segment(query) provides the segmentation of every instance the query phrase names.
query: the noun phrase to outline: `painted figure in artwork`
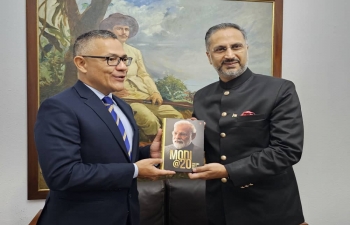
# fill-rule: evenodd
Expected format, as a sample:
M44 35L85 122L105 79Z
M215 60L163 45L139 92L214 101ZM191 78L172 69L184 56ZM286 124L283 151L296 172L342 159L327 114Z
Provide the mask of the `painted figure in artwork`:
M152 78L146 70L140 50L127 44L126 41L137 34L139 27L138 23L133 17L119 13L115 13L110 15L100 23L99 29L104 30L109 30L116 34L119 40L123 45L125 51L128 56L133 58L132 62L128 69L127 78L124 85L125 89L114 93L119 97L129 102L134 112L134 116L140 131L140 140L146 142L153 139L161 125L161 118L178 118L183 119L183 115L172 106L170 105L162 105L163 99Z

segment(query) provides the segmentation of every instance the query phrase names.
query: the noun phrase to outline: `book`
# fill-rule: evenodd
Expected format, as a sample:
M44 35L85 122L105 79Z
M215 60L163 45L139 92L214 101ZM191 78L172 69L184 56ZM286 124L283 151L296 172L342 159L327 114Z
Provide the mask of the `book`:
M164 118L162 121L163 126L162 127L163 131L162 138L162 156L163 162L161 165L161 169L171 170L178 172L192 172L193 168L204 165L204 121L200 120L174 119L176 118Z

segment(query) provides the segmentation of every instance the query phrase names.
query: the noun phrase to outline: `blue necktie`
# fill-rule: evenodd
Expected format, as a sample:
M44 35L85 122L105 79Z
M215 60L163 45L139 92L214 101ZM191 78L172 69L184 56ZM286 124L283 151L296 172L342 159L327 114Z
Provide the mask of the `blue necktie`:
M119 129L123 137L124 142L129 156L131 159L131 153L130 144L124 127L122 123L122 122L119 117L113 109L114 108L114 104L112 99L110 97L106 96L102 99L102 100L107 108L108 110L111 114Z

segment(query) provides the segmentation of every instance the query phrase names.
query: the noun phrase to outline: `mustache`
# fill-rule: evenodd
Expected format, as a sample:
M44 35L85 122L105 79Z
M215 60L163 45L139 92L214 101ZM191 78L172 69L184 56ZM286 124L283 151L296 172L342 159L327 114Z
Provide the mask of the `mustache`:
M235 62L240 63L240 60L237 58L232 58L230 59L225 59L222 63L222 64L227 63Z

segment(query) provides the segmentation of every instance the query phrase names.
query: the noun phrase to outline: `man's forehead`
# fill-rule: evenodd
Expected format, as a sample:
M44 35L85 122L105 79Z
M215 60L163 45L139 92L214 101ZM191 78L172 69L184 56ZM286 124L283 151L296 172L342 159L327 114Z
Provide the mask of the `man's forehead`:
M119 24L118 24L113 27L115 28L129 28L129 25Z
M177 127L176 125L174 130L176 131L177 130L186 131L184 132L189 132L191 129L191 127L187 124L178 124Z

